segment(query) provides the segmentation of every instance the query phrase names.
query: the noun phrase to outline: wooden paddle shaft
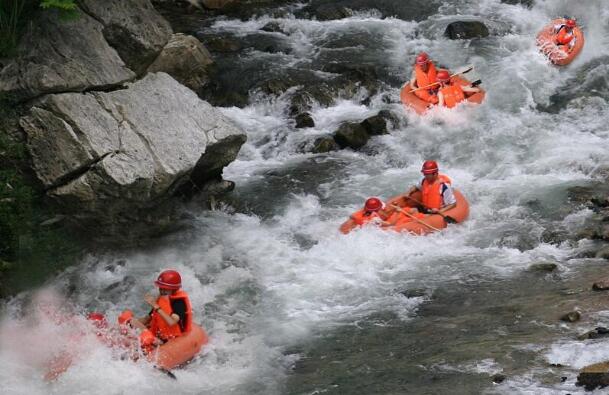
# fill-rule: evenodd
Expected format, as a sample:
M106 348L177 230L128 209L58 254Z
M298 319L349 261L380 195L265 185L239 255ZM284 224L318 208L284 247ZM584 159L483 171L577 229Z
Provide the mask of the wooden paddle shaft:
M423 221L411 214L406 211L401 207L396 205L391 206L397 209L403 214L411 218L417 222L422 224L436 231L440 231L440 229L433 226Z

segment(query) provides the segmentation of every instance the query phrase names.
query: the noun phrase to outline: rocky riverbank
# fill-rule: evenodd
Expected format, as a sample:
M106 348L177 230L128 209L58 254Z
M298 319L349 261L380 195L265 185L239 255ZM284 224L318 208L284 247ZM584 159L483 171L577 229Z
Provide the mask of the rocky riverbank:
M24 153L19 159L2 151L2 171L19 170L19 178L34 191L37 206L45 207L49 217L38 222L52 221L54 225L76 230L85 240L127 245L173 230L180 215L184 199L194 199L204 207L221 195L231 190L234 184L222 179L222 169L235 159L246 137L244 132L194 92L208 83L207 70L213 61L208 51L193 37L173 33L171 26L155 9L149 0L99 2L79 0L76 18L66 19L53 10L39 10L19 43L13 56L0 60L0 94L5 110L0 133L6 147L23 147ZM3 271L17 260L15 248L1 252ZM10 186L0 197L3 210L10 211L14 193ZM2 224L15 222L6 217Z

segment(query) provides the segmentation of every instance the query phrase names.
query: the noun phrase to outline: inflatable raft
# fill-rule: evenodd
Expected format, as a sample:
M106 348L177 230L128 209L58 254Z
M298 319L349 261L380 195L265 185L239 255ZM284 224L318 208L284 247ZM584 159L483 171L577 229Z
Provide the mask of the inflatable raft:
M421 99L411 92L410 84L405 84L400 93L400 98L405 107L411 108L420 115L425 113L430 108L435 106L435 105ZM481 91L476 93L465 93L467 102L480 104L484 100L485 94L484 90L481 89ZM471 82L464 78L459 76L453 76L451 79L461 85L469 85Z
M186 363L194 358L209 341L208 334L198 325L193 322L191 331L184 335L170 340L156 348L146 356L147 360L162 370L169 371ZM118 348L128 352L132 359L137 361L141 356L138 345L138 340L131 335L120 331L117 327L100 326L96 325L94 329L100 342L110 348ZM44 377L46 381L51 381L56 379L70 368L79 359L79 355L69 348L52 356L47 363ZM79 338L73 338L71 342L79 342L87 334L83 332Z
M454 208L441 214L418 214L416 220L402 213L393 213L387 221L396 220L395 225L387 226L380 225L381 229L402 232L406 232L417 235L425 235L443 229L447 227L447 217L449 217L457 223L461 223L467 219L469 214L469 204L460 191L454 189L454 194L457 202ZM340 231L344 234L348 233L359 226L353 220L349 219L340 226ZM410 208L417 207L417 201L421 201L421 192L417 191L411 195L412 199L405 208ZM374 225L379 223L374 221L368 224ZM398 216L397 221L394 216Z
M193 323L191 331L184 335L170 340L164 344L159 346L156 350L149 354L147 358L150 362L154 363L156 367L167 370L173 369L193 359L200 351L203 346L209 342L208 337L205 331L199 326Z
M395 226L386 228L400 232L408 232L417 235L424 235L446 228L448 224L446 217L452 218L457 223L461 223L467 219L469 215L469 204L461 192L455 189L454 194L457 202L455 207L442 213L442 215L436 214L427 214L417 220L403 221L398 221ZM422 196L419 190L411 195L412 199L406 207L417 207L415 200L420 201Z
M584 36L582 31L577 25L573 30L576 41L571 51L567 52L562 49L555 43L554 38L555 37L554 30L556 25L564 24L566 20L563 18L554 19L554 20L543 28L541 32L537 36L536 43L542 53L547 56L552 63L556 65L566 65L572 62L582 50L584 43Z

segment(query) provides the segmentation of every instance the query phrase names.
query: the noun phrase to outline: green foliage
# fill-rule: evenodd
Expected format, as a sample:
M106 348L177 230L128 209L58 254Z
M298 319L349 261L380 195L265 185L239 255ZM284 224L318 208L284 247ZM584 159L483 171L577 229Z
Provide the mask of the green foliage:
M75 0L41 0L40 6L44 9L52 9L59 10L62 19L75 19L78 15L78 9Z
M0 298L3 292L13 292L39 284L53 272L74 262L78 249L76 245L61 226L44 226L40 224L54 215L51 209L46 205L42 195L32 187L22 169L27 160L27 155L24 145L9 137L7 130L7 120L17 116L14 110L14 104L0 98L0 277L11 275L11 288L0 287Z
M75 0L0 0L0 58L13 55L20 38L25 28L34 16L37 8L40 7L46 10L57 10L62 19L72 19L78 16L78 9Z

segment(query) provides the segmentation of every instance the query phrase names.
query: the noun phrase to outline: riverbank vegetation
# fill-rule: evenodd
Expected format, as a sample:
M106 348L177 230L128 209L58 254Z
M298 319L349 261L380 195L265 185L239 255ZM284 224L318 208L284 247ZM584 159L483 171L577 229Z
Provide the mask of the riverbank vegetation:
M36 189L32 176L27 173L27 156L24 143L11 133L18 115L15 104L0 97L0 297L16 292L24 287L39 283L45 278L44 274L64 267L75 261L78 250L77 244L73 242L61 221L61 216L54 212L45 201L44 191Z
M0 3L0 58L12 56L21 37L28 25L33 19L39 9L53 10L57 10L63 18L69 19L78 15L77 7L74 0L2 0Z

